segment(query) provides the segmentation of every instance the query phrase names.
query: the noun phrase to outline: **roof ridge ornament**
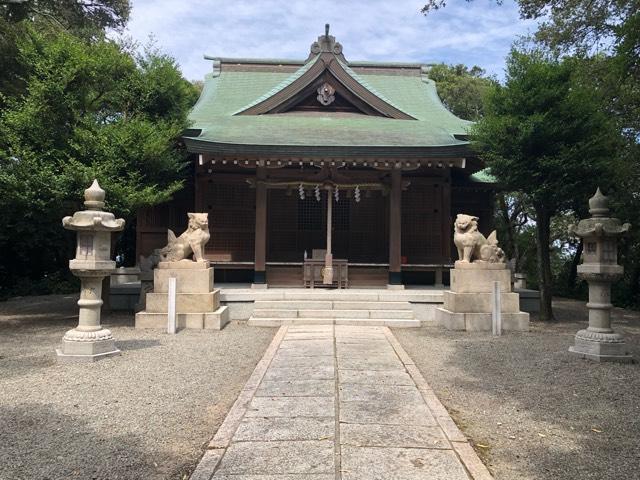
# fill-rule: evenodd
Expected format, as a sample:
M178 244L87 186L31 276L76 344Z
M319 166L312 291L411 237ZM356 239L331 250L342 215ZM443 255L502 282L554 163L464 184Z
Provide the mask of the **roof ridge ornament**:
M342 61L348 63L342 53L342 45L336 41L334 36L329 35L330 25L328 22L325 26L325 31L324 35L320 35L317 40L311 44L309 57L307 58L307 62L310 60L323 53L329 53L335 55Z

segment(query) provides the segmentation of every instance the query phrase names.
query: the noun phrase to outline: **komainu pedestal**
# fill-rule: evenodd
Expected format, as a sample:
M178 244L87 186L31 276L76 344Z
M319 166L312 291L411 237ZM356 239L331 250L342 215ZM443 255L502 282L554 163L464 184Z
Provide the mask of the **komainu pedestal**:
M171 262L160 262L154 272L154 287L152 292L146 294L146 310L135 314L135 328L159 328L166 329L168 321L168 290L169 278L176 277L176 320L178 329L188 328L193 329L210 329L221 330L229 320L228 307L220 305L219 290L214 288L214 270L207 261L197 262L188 260Z
M436 323L450 330L485 331L492 331L492 296L493 282L498 281L500 285L501 308L502 326L503 330L520 331L529 331L529 313L521 312L519 306L519 295L511 290L511 273L505 263L472 263L457 261L450 273L451 277L451 289L444 292L444 304L442 308L438 308L435 315Z
M454 240L458 253L459 260L455 262L455 268L450 271L451 289L444 292L444 306L435 310L436 323L450 330L485 331L492 331L493 287L494 282L500 282L500 291L502 330L529 330L529 314L519 310L519 295L511 290L511 272L505 262L504 253L499 246L495 230L486 239L478 229L478 217L466 214L458 214L454 223Z

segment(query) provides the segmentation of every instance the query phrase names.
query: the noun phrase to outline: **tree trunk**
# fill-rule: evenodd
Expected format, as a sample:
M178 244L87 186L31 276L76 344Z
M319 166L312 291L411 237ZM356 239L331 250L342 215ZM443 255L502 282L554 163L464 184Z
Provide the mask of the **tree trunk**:
M576 252L572 260L571 267L568 278L567 285L569 291L575 291L576 287L577 272L577 268L580 262L583 250L583 243L582 239L580 239Z
M639 306L638 300L640 297L640 266L636 265L633 270L630 276L630 291L631 293L630 298L635 300L633 303L634 308Z
M515 263L514 268L516 272L520 272L520 258L516 240L515 226L514 226L512 217L506 204L505 195L502 193L498 195L498 202L501 214L506 224L507 238L508 253L510 257L514 259Z
M555 321L552 309L552 280L550 254L550 213L542 206L538 205L534 205L536 213L536 243L538 262L538 275L540 294L540 321Z

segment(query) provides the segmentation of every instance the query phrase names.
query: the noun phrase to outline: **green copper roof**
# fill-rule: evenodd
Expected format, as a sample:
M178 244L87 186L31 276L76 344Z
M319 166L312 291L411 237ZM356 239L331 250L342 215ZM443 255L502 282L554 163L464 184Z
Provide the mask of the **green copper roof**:
M365 78L358 75L344 62L339 62L347 72L363 86L380 98L391 105L400 110L404 110L397 105L391 100L366 81Z
M303 64L296 72L278 72L226 70L223 64L220 73L206 75L202 95L190 113L191 129L201 130L198 137L184 137L190 151L214 151L204 148L206 144L267 147L292 146L303 152L306 147L313 148L329 145L333 147L438 148L445 150L451 146L451 155L463 156L468 142L455 137L466 135L471 122L460 119L448 111L439 99L434 82L420 75L408 76L376 71L376 74L353 72L356 64L344 65L346 71L373 94L416 119L397 119L359 114L321 112L309 113L296 112L256 115L235 115L250 106L257 104L293 82L307 71L315 60Z
M270 90L264 94L238 110L239 111L234 112L234 115L239 113L265 100L286 87L292 83L296 80L308 70L320 59L317 56L314 60L310 61L283 80L276 85Z

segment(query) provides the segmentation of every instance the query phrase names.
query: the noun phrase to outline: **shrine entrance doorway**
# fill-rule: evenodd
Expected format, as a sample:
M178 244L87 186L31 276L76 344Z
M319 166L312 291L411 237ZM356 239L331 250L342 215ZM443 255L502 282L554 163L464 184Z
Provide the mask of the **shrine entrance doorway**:
M302 196L298 189L269 189L267 197L267 274L270 284L294 285L302 282L301 275L305 252L310 259L314 250L327 250L328 196L331 196L331 251L334 259L344 259L348 262L350 275L358 284L359 280L377 285L384 285L387 279L389 250L388 199L381 191L367 191L354 196L354 192L338 191L337 198L334 191L308 188Z

